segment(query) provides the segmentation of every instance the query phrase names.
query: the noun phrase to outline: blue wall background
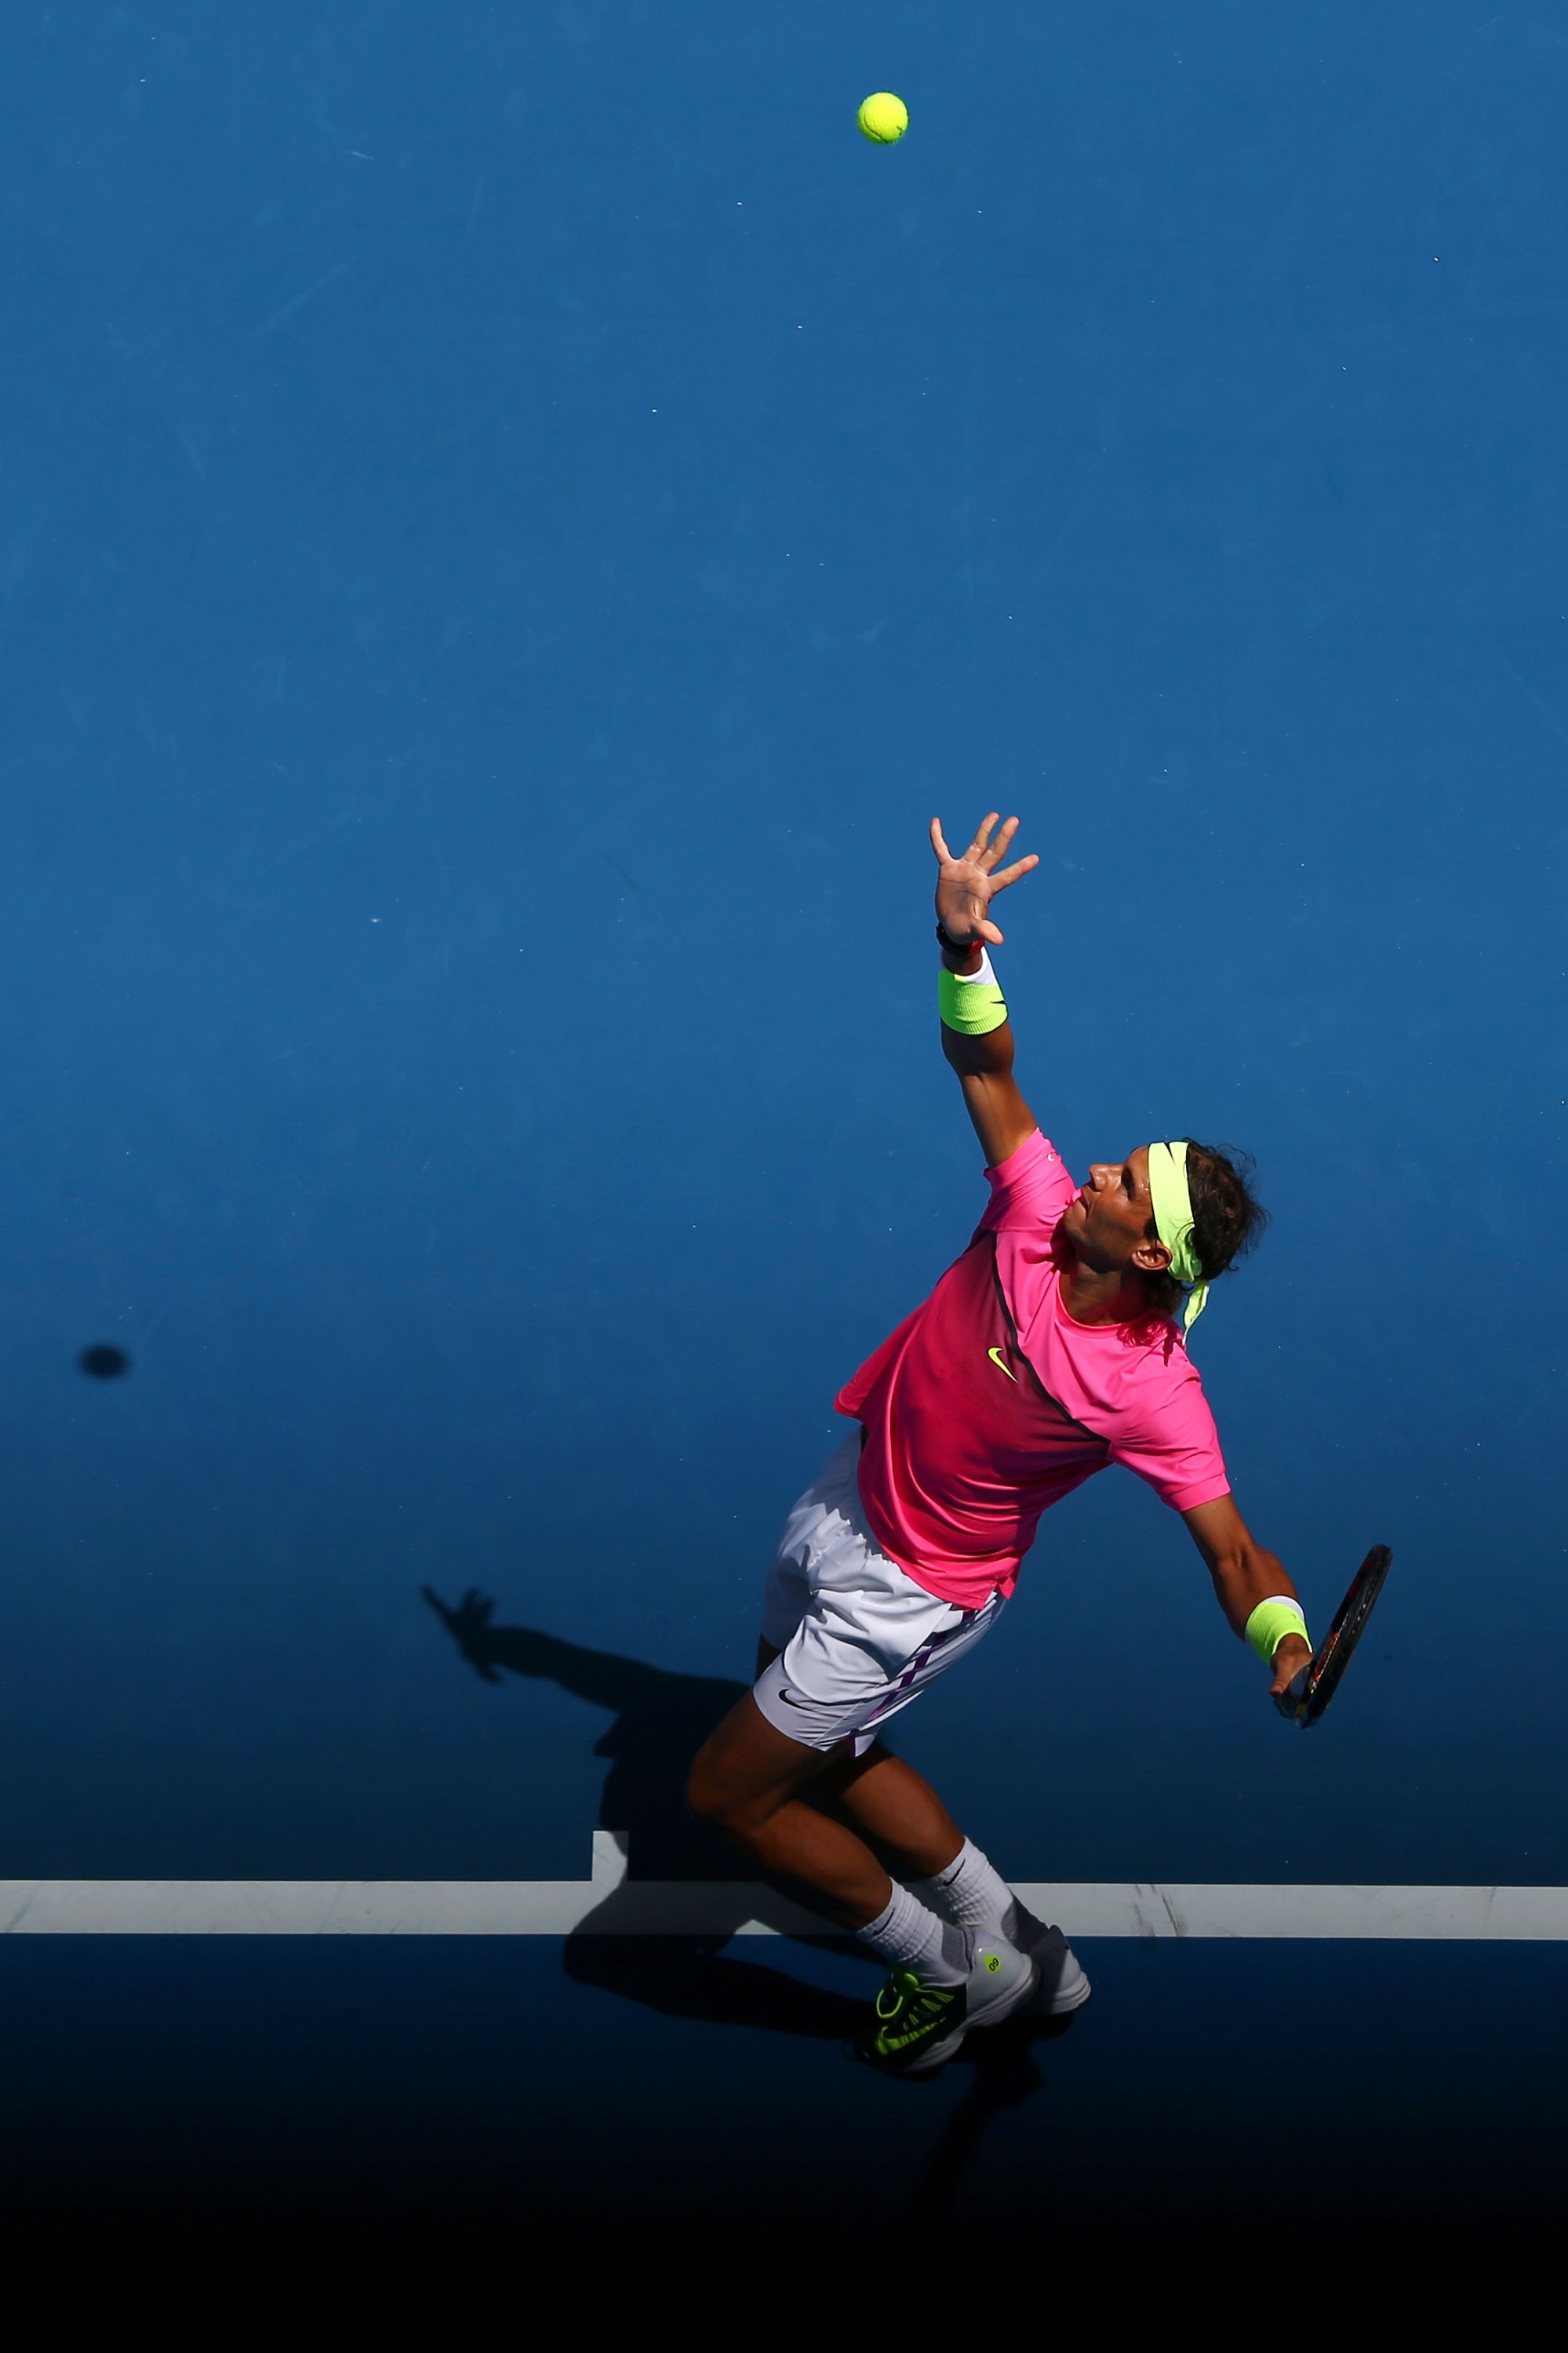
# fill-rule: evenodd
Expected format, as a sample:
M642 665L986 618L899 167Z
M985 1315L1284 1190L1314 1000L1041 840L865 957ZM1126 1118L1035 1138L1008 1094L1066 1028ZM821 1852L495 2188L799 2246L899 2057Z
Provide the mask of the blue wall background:
M0 1867L14 1873L577 1873L597 1810L604 1716L547 1683L485 1690L458 1662L417 1588L483 1585L506 1618L676 1669L743 1674L768 1544L830 1437L832 1390L964 1242L983 1188L935 1035L925 823L1015 807L1044 865L1003 911L1025 1089L1073 1165L1184 1129L1255 1151L1274 1228L1196 1338L1243 1506L1324 1615L1371 1541L1396 1546L1395 1579L1330 1725L1303 1745L1274 1719L1179 1527L1130 1482L1101 1481L1049 1522L1004 1639L910 1720L906 1747L1021 1876L1564 1879L1561 1755L1562 881L1568 746L1564 33L1538 7L1160 5L793 6L178 5L8 10L0 261L4 767ZM853 111L877 86L910 102L905 143L874 151ZM129 1378L91 1383L74 1360L93 1341L130 1351Z

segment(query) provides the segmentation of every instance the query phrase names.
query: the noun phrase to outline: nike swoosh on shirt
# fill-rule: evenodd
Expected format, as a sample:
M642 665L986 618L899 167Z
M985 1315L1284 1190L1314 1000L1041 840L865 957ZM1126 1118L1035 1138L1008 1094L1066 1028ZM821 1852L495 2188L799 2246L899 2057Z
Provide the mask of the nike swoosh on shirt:
M997 1347L993 1345L987 1351L990 1358L1016 1386L1016 1377L1011 1371Z

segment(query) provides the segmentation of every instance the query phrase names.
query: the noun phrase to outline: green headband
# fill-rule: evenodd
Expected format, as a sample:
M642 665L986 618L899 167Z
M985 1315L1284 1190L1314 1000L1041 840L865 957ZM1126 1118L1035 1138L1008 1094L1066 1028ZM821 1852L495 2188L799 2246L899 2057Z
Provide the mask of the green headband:
M1189 1293L1181 1316L1183 1331L1189 1331L1205 1306L1209 1289L1194 1246L1192 1216L1186 1166L1188 1149L1186 1139L1174 1144L1156 1143L1149 1145L1149 1185L1157 1233L1171 1253L1170 1272Z

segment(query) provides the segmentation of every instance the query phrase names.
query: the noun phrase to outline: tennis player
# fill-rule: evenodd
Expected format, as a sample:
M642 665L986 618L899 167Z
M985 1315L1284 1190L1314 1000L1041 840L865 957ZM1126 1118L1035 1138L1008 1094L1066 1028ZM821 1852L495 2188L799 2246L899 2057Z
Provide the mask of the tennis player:
M1029 1914L923 1779L879 1743L879 1729L989 1633L1003 1611L1044 1511L1111 1463L1132 1470L1185 1520L1232 1629L1260 1654L1277 1700L1312 1654L1299 1603L1281 1563L1253 1539L1232 1496L1212 1416L1185 1340L1213 1282L1254 1240L1263 1214L1231 1160L1188 1139L1144 1145L1075 1186L1013 1081L1013 1037L988 949L1001 943L991 902L1039 862L1033 855L1003 867L1019 821L990 814L959 858L934 820L942 1042L985 1155L991 1201L968 1250L838 1395L836 1409L854 1425L789 1515L765 1589L758 1680L699 1752L688 1785L691 1806L831 1918L852 1928L891 1968L862 2049L874 2064L907 2075L935 2073L970 2031L1027 2007L1063 2015L1086 2000L1090 1986L1060 1931Z

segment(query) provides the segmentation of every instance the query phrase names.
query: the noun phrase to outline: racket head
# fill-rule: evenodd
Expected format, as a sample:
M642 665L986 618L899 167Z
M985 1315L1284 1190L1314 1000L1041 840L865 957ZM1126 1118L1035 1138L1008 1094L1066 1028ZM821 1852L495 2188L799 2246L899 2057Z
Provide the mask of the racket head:
M1328 1634L1307 1669L1295 1710L1296 1722L1304 1730L1319 1721L1330 1703L1370 1619L1392 1565L1392 1550L1385 1546L1374 1546L1365 1556L1335 1615Z

